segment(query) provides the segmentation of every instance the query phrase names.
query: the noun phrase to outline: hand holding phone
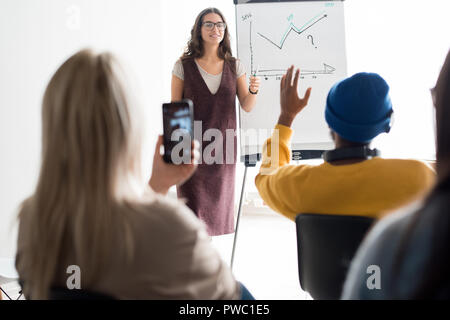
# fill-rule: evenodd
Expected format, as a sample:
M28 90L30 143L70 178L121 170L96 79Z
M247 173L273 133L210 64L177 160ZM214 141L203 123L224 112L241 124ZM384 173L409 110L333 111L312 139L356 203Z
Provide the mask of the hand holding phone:
M199 146L199 142L195 140L192 141L191 163L176 165L166 163L163 159L163 157L160 152L161 147L163 144L163 137L162 135L158 137L155 149L152 172L149 184L152 189L157 193L166 194L172 185L180 185L190 178L195 171L200 157Z

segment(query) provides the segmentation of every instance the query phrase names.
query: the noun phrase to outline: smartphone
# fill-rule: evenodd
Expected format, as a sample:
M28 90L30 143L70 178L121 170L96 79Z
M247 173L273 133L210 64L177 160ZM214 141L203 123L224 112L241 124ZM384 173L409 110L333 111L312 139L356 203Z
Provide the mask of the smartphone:
M185 163L190 163L191 155L191 150L193 135L193 126L194 122L193 117L193 102L188 99L183 99L185 100L169 103L165 103L162 105L163 113L164 147L164 161L168 163L178 164Z

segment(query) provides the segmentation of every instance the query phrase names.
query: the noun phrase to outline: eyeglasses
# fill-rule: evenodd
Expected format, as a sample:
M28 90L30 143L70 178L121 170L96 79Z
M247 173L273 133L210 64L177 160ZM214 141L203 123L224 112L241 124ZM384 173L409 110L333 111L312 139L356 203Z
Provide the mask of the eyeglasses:
M202 24L207 30L213 30L215 26L221 31L225 30L226 28L226 23L224 22L219 22L215 23L213 22L207 21Z

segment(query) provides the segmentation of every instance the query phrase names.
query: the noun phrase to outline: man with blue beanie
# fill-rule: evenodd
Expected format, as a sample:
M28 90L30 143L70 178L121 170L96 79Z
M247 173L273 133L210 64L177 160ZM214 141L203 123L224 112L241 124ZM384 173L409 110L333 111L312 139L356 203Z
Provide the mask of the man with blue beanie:
M378 74L372 73L357 73L351 77L339 82L330 89L327 99L325 113L325 119L331 129L341 137L348 141L365 144L369 144L374 137L383 132L389 132L390 128L390 119L393 111L391 101L388 94L389 90L389 86Z
M378 218L395 208L402 206L425 194L434 183L435 175L434 171L424 163L415 160L385 159L378 157L378 152L369 148L371 140L381 133L389 132L393 109L389 94L389 87L383 78L374 73L358 73L335 84L330 90L326 101L325 118L330 128L335 145L335 149L324 153L324 163L316 166L306 165L290 165L290 140L293 132L290 127L297 114L307 105L311 91L309 87L301 100L297 91L299 72L298 68L293 78L294 69L292 65L281 80L281 112L273 136L267 140L263 148L263 157L260 172L255 179L255 183L263 200L274 210L293 220L300 213L334 214L345 215L358 215ZM278 141L278 163L271 158L272 142Z

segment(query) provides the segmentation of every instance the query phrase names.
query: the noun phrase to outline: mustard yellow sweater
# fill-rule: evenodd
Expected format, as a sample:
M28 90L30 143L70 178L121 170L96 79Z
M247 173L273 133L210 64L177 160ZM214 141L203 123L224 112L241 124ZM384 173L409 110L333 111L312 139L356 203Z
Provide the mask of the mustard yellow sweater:
M406 204L414 199L424 195L434 184L435 176L434 170L424 163L416 160L386 159L374 158L350 165L333 165L326 162L318 166L304 165L289 165L291 157L289 148L292 131L288 126L276 125L274 133L278 130L279 136L279 160L277 165L276 159L271 159L272 140L276 139L274 135L265 142L263 149L262 163L259 174L255 177L255 184L263 200L274 210L294 221L297 214L302 213L336 214L345 215L358 215L378 218L386 212Z

